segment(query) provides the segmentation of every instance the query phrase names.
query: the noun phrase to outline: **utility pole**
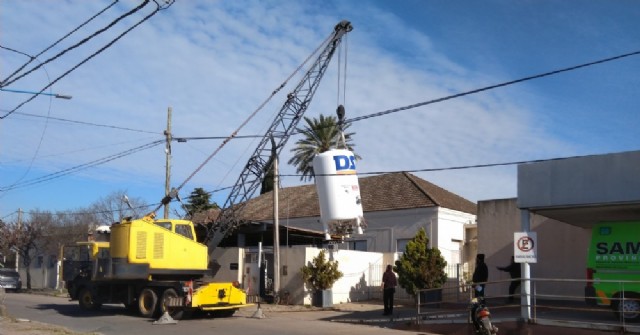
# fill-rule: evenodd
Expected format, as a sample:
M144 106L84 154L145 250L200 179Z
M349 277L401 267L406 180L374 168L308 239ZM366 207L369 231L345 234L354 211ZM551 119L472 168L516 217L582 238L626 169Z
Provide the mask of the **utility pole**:
M169 196L170 190L170 184L171 162L171 142L172 138L171 129L172 107L168 107L167 128L164 133L166 138L166 146L165 150L166 156L165 186L165 196ZM164 204L164 219L169 219L169 203Z
M22 212L21 208L18 209L17 233L20 234L21 234L21 230ZM19 257L20 259L19 251L19 247L16 247L15 253L16 251L15 263L15 267L16 271L19 271Z
M272 146L273 168L274 179L273 194L274 218L273 232L274 264L274 277L273 284L274 298L277 299L280 288L280 251L279 244L280 246L279 237L279 206L278 199L279 193L278 160L275 140L271 136Z

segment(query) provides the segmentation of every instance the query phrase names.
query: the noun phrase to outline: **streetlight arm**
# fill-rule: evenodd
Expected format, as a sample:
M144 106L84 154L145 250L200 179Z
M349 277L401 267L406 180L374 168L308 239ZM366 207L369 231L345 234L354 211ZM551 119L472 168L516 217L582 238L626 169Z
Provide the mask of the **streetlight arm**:
M37 95L41 95L52 96L56 98L65 99L70 100L68 99L72 99L72 96L70 95L59 94L42 92L37 92L21 90L17 90L2 88L0 88L0 91L4 91L14 93L19 93Z

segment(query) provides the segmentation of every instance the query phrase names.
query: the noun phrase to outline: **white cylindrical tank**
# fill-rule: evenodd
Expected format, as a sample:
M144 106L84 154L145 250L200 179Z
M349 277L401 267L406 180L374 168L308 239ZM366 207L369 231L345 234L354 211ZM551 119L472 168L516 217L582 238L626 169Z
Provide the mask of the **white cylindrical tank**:
M342 227L348 221L352 221L353 231L361 232L360 226L360 222L363 222L363 212L359 186L356 170L356 161L355 156L350 150L337 149L333 149L317 155L313 158L313 165L316 187L319 199L321 219L325 229L325 234L328 234L332 224L338 224ZM343 233L339 231L334 233Z

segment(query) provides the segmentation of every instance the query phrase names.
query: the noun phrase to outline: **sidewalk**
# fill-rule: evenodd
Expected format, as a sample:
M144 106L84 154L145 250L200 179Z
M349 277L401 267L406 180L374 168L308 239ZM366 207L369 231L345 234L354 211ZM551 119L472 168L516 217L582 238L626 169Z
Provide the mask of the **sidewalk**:
M427 314L421 316L420 325L417 321L417 309L412 305L395 305L393 316L383 316L383 310L382 301L367 301L336 304L331 308L321 308L304 305L282 305L262 304L242 308L233 316L248 318L256 318L255 314L259 309L264 318L273 320L288 319L302 325L320 322L324 322L365 325L380 328L409 331L409 333L452 335L473 333L471 326L467 322L467 313L465 305L443 305L438 308L431 308L426 310ZM536 324L531 324L515 321L519 314L519 307L505 313L496 307L495 314L492 309L492 319L500 330L499 334L547 334L551 335L560 334L614 334L600 330ZM18 322L0 314L0 335L54 335L62 333L72 335L78 334L60 327L46 324ZM372 330L365 327L353 334L371 334ZM34 294L58 295L57 292L30 292Z
M260 308L266 317L280 313L296 313L295 319L313 320L357 324L408 331L410 333L449 335L466 335L474 333L472 325L468 323L467 309L463 305L445 306L429 309L427 315L422 315L419 325L417 321L417 311L414 306L396 305L392 317L382 315L383 309L381 301L367 301L365 302L353 302L334 305L332 309L325 309L307 306L260 305ZM499 334L534 334L557 335L578 335L616 334L615 331L605 331L600 329L580 328L568 324L562 325L531 324L519 321L519 307L514 307L512 311L498 313L503 317L493 319L494 324L499 328ZM247 308L243 313L254 313L258 307L254 308Z

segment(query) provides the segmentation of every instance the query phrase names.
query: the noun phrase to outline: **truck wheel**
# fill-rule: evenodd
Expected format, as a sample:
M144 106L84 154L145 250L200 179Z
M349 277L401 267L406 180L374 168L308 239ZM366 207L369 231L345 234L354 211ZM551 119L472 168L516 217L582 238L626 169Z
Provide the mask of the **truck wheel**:
M181 320L184 315L184 307L167 307L169 299L176 298L180 298L176 292L173 288L168 288L163 292L162 297L158 306L158 313L161 317L167 311L171 317L175 320Z
M156 310L158 299L157 295L153 289L149 288L144 288L140 293L138 300L138 310L141 316L149 318L153 317Z
M93 296L90 289L85 287L81 289L78 295L78 299L79 303L81 309L90 311L99 309L102 305L96 301Z
M624 300L619 301L616 309L618 313L625 321L630 322L640 322L640 296L636 294L631 293L627 293Z

